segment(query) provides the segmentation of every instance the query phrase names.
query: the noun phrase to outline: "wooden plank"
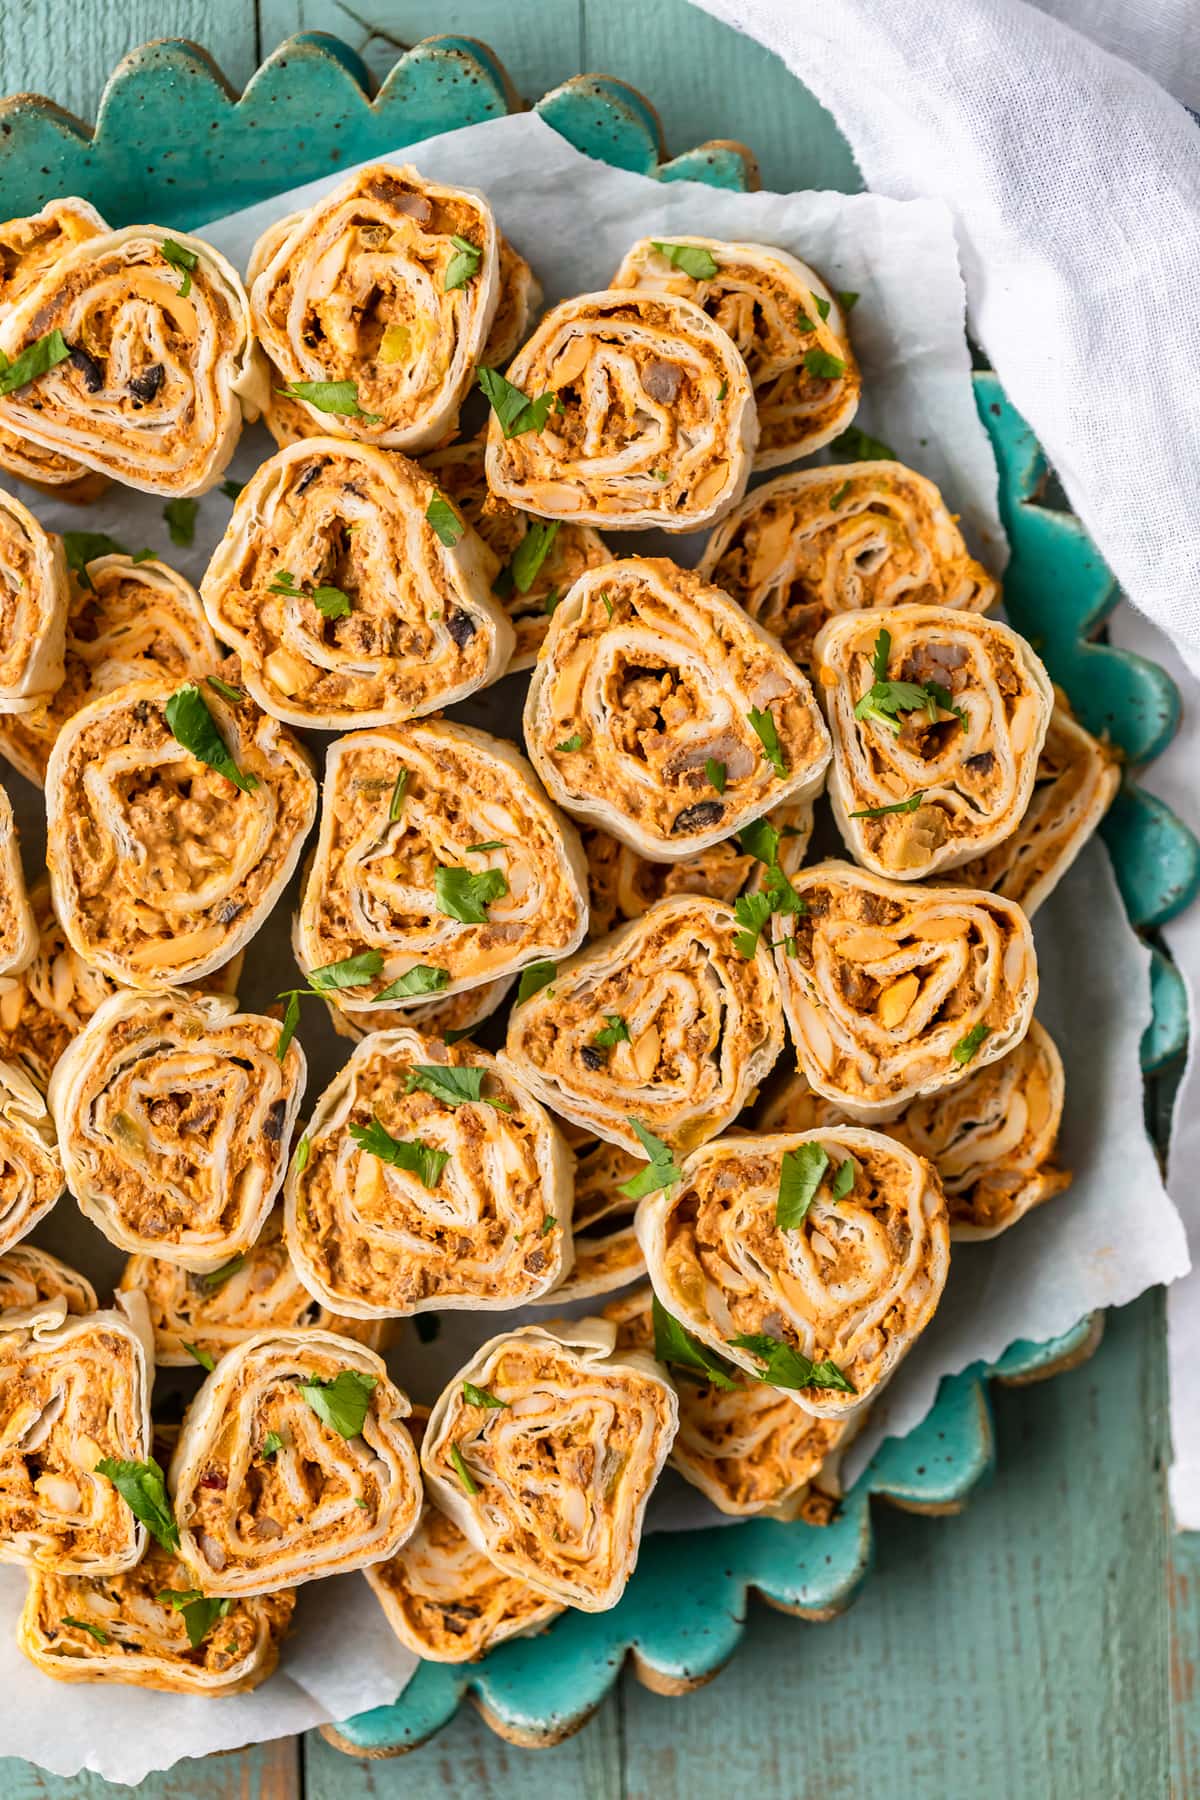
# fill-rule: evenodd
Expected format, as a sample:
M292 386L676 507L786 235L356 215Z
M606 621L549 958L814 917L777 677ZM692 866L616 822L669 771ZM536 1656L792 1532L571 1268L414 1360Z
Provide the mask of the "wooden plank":
M256 67L257 47L254 7L245 0L84 0L54 0L33 12L24 0L0 0L0 93L25 91L40 92L91 124L105 80L122 56L150 39L175 36L195 39L209 49L230 81L239 91Z
M306 1800L373 1800L377 1797L404 1796L404 1800L433 1800L433 1796L503 1796L511 1800L615 1800L621 1792L621 1734L619 1696L614 1692L579 1734L552 1748L523 1751L495 1736L470 1703L464 1703L452 1722L431 1741L398 1758L374 1760L351 1758L331 1747L315 1732L306 1738L304 1770ZM666 1800L667 1789L657 1799Z
M1168 1618L1171 1740L1171 1792L1175 1800L1196 1800L1200 1793L1200 1585L1200 1532L1173 1535L1169 1550L1167 1598Z
M170 1771L148 1777L136 1790L140 1800L298 1800L301 1793L299 1742L294 1739L282 1739L241 1751L230 1752L199 1760L182 1760ZM0 1794L7 1800L108 1800L129 1796L134 1790L86 1773L72 1778L57 1778L15 1759L0 1759Z

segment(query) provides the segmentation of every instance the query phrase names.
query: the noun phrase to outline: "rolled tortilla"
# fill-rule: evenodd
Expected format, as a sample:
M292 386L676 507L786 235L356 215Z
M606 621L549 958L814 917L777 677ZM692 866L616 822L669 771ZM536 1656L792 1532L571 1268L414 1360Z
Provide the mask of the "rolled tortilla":
M884 1134L849 1126L827 1126L810 1135L734 1136L711 1142L686 1159L678 1184L642 1199L635 1222L651 1282L661 1305L695 1337L752 1377L764 1380L816 1417L840 1418L866 1405L912 1346L935 1312L950 1264L946 1203L933 1165ZM793 1188L807 1179L808 1204ZM779 1222L788 1204L794 1223Z
M492 592L504 608L516 635L507 673L533 667L555 608L582 572L611 560L611 553L595 529L568 521L538 521L490 493L485 474L486 433L429 452L420 460L441 493L450 499L495 555L500 567L492 582Z
M443 1037L448 1043L470 1035L501 1006L518 978L513 974L476 987L403 1007L376 1006L368 1013L343 1010L336 993L326 997L327 1010L335 1033L357 1044L372 1031L384 1031L406 1026L432 1037Z
M550 1292L571 1268L571 1157L561 1136L539 1102L489 1054L466 1042L451 1049L408 1028L367 1036L317 1103L289 1173L285 1193L285 1228L289 1250L303 1284L321 1304L353 1318L377 1318L440 1310L498 1311L512 1308Z
M62 682L69 592L66 560L61 540L45 531L30 511L13 495L0 491L0 715L31 713L51 697Z
M833 619L813 643L818 682L834 739L829 791L838 828L856 861L878 874L901 880L920 880L958 867L1011 837L1027 810L1054 701L1049 676L1026 640L1006 625L952 609L911 605Z
M99 1303L94 1287L84 1276L44 1249L26 1242L13 1246L0 1257L0 1314L13 1311L40 1310L45 1302L64 1300L68 1314L81 1315L96 1311Z
M0 976L10 976L27 968L37 951L38 933L25 883L17 831L7 790L0 786Z
M530 264L501 232L498 236L499 281L499 298L489 334L479 359L483 365L492 368L505 368L528 335L544 299L542 287Z
M716 1135L732 1121L772 1067L784 1043L779 984L761 940L748 959L737 949L738 925L731 906L704 897L683 895L655 902L646 913L559 966L551 983L512 1010L501 1064L557 1113L608 1141L645 1158L634 1120L675 1150L688 1151Z
M793 920L795 952L776 948L776 963L799 1067L817 1092L866 1124L894 1118L911 1100L951 1089L1016 1046L1028 1031L1038 990L1036 954L1028 919L1014 903L977 890L888 882L841 862L827 862L799 872L793 885L808 910Z
M162 675L177 682L194 681L218 668L222 655L205 619L198 594L184 577L157 559L138 561L120 553L91 560L72 585L66 628L64 678L54 694L29 713L0 717L0 751L22 775L38 786L44 786L50 752L63 725L91 700L126 684Z
M1036 769L1032 796L1019 824L1009 837L954 871L958 883L989 889L1019 904L1030 919L1050 894L1098 826L1120 786L1120 765L1115 750L1086 731L1073 717L1061 695L1057 695Z
M484 986L534 961L568 954L582 942L587 926L586 865L576 832L547 802L526 759L508 742L448 721L428 721L385 730L357 731L331 744L327 755L318 845L304 887L295 936L300 963L308 972L371 950L383 960L377 972L338 992L338 1005L369 1027L377 997L396 1007Z
M48 1572L84 1576L118 1575L141 1560L148 1533L111 1480L96 1467L103 1460L143 1462L150 1449L150 1356L144 1307L126 1295L117 1309L68 1318L65 1297L23 1314L9 1314L0 1325L0 1561L27 1563Z
M171 1463L170 1480L183 1557L203 1593L219 1596L268 1593L370 1564L393 1555L417 1525L423 1495L416 1452L404 1422L410 1411L409 1399L389 1380L382 1359L367 1348L329 1332L267 1330L232 1348L202 1386L188 1411Z
M607 1611L619 1601L636 1563L646 1504L675 1437L678 1413L675 1393L663 1369L642 1351L614 1352L615 1330L608 1322L591 1319L545 1327L526 1326L490 1339L443 1391L433 1410L422 1449L422 1464L432 1498L496 1567L554 1601L590 1612ZM475 1403L465 1384L503 1404Z
M294 1608L295 1596L290 1590L228 1602L209 1602L199 1594L187 1565L153 1543L142 1562L122 1575L100 1578L33 1572L16 1634L19 1647L39 1671L59 1681L120 1684L199 1697L216 1697L252 1691L274 1672ZM194 1631L207 1624L207 1629L195 1646L190 1641L189 1624Z
M671 1449L669 1464L721 1512L732 1517L765 1517L822 1526L832 1520L841 1492L839 1463L865 1415L863 1410L838 1419L814 1417L770 1385L727 1363L719 1384L691 1367L676 1376L680 1427ZM603 1316L616 1324L618 1349L637 1348L654 1354L653 1289L647 1284L605 1306Z
M711 534L698 571L739 603L777 637L800 667L810 667L814 636L828 621L846 612L915 603L984 613L998 598L997 582L968 553L956 523L934 484L900 463L871 461L794 471L758 486Z
M120 1279L120 1291L138 1291L145 1297L153 1330L155 1363L161 1367L192 1367L207 1357L216 1362L231 1348L266 1328L291 1332L312 1328L332 1332L382 1350L386 1329L377 1322L351 1320L332 1313L313 1299L299 1280L283 1239L282 1206L275 1207L254 1244L208 1274L191 1272L179 1263L141 1254L131 1256Z
M277 378L274 389L315 383L320 391L294 394L310 434L334 434L387 449L417 453L451 433L495 317L500 297L499 240L492 212L482 194L428 180L409 165L378 163L353 173L314 206L273 228L252 259L251 305L257 334Z
M417 1529L395 1556L363 1571L397 1639L423 1660L456 1664L476 1661L499 1644L513 1638L538 1634L565 1609L504 1572L473 1546L450 1517L427 1498ZM419 1448L430 1409L415 1406L409 1427Z
M166 1259L197 1271L214 1271L254 1243L281 1188L305 1083L306 1059L294 1037L281 1063L276 1054L280 1033L275 1019L237 1012L237 1000L226 996L124 990L106 1000L60 1059L50 1079L48 1098L57 1128L67 1182L85 1215L118 1247Z
M758 434L752 387L744 361L729 336L688 299L608 290L567 299L549 310L506 371L505 382L520 393L506 398L507 428L494 410L489 425L487 479L493 492L529 513L616 529L696 530L716 522L744 493ZM531 426L521 416L520 395L535 406ZM535 404L549 393L555 397L549 412Z
M212 629L238 652L244 681L259 705L285 722L333 730L393 723L455 703L500 677L514 644L512 628L490 589L495 559L418 464L370 447L312 435L269 458L242 491L200 587Z
M627 253L612 280L612 288L679 296L698 304L732 338L745 361L753 384L761 433L753 466L762 470L814 453L851 422L858 407L861 382L842 312L834 294L810 266L775 246L698 237L638 240Z
M43 275L0 318L0 348L11 362L57 332L68 354L0 399L0 428L134 488L170 496L201 495L217 484L234 451L246 416L258 416L265 382L251 331L248 299L232 266L205 241L154 226L137 225L90 237L54 260Z
M64 726L54 746L47 771L47 859L56 911L76 952L113 979L145 990L202 978L230 959L256 932L288 882L316 813L317 791L307 753L286 730L244 698L237 705L207 682L200 688L161 679L127 686L88 704ZM177 740L168 721L168 704L186 695L191 720L206 712L210 729L203 741L182 725L193 742L239 774L242 786Z
M665 559L637 559L610 563L583 574L557 609L530 683L524 714L526 747L553 800L653 860L672 862L705 850L785 800L802 801L820 792L830 755L829 738L808 682L767 634L717 590Z
M561 1284L538 1304L558 1305L612 1292L645 1275L645 1265L633 1226L636 1202L620 1190L645 1167L644 1160L617 1146L598 1141L579 1156L575 1166L572 1217L574 1265Z
M1060 1055L1048 1033L1035 1018L1022 1042L997 1061L974 1071L952 1092L912 1101L897 1118L878 1127L931 1162L937 1170L946 1196L952 1241L989 1239L999 1235L1032 1209L1070 1186L1072 1174L1055 1165L1055 1151L1064 1102L1064 1073ZM758 1129L771 1132L806 1132L851 1121L845 1111L815 1093L803 1075L795 1072L775 1087L756 1114Z
M62 1161L52 1121L40 1092L22 1068L12 1063L0 1062L0 1253L7 1250L24 1238L55 1204L65 1186Z

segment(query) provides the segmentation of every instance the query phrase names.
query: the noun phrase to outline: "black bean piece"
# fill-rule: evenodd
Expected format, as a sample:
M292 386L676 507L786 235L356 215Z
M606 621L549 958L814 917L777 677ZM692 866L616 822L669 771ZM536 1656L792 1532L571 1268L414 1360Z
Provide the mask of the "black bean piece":
M225 903L219 910L217 916L217 923L224 925L231 924L244 910L244 904L230 901Z
M155 399L164 380L165 371L163 363L156 363L149 366L139 375L131 379L128 385L131 393L137 401L147 403Z
M985 750L966 759L964 767L981 776L990 773L995 761L994 753L990 750Z
M139 700L135 705L133 710L135 721L139 724L143 725L148 722L150 715L150 711L149 704L143 700Z
M529 1272L536 1274L541 1273L547 1263L543 1252L539 1249L534 1251L527 1259L526 1266Z
M314 462L297 483L295 491L297 496L303 494L319 475L324 464L320 462Z
M68 360L71 364L82 376L86 390L90 393L94 393L102 389L104 378L102 366L84 348L76 346L71 349Z
M460 648L465 648L475 634L477 627L472 617L461 609L454 609L446 618L447 629L453 640Z
M270 1142L278 1142L282 1138L287 1108L286 1100L280 1099L272 1104L264 1121L263 1132L266 1139Z
M720 801L702 801L687 807L676 816L671 828L672 834L678 834L704 830L719 823L724 815L725 807Z
M606 1062L605 1052L589 1045L583 1047L580 1052L582 1061L586 1067L594 1072L604 1069Z

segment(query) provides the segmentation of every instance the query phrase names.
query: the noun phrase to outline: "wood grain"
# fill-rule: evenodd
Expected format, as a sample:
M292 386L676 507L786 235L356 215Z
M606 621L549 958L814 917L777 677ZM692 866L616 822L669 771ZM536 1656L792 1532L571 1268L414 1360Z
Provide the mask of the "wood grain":
M149 1776L136 1790L109 1782L91 1773L60 1779L14 1759L0 1759L0 1794L7 1800L117 1800L136 1791L140 1800L298 1800L301 1793L299 1741L285 1738L245 1750L225 1753L200 1760L183 1760L163 1774Z

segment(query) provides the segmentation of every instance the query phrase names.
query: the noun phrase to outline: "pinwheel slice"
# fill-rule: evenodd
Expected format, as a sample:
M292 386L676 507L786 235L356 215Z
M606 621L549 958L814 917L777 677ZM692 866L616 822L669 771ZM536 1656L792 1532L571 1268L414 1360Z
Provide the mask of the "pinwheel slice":
M1064 1071L1055 1043L1035 1018L1022 1042L996 1062L975 1071L950 1093L912 1101L898 1117L879 1128L930 1161L937 1170L948 1202L951 1241L994 1238L1035 1207L1070 1186L1072 1174L1055 1166L1054 1158L1064 1099ZM795 1072L778 1085L759 1110L756 1123L764 1131L808 1132L825 1125L850 1122L848 1113L815 1093L803 1075Z
M864 1409L842 1418L815 1418L773 1387L729 1363L710 1358L718 1378L708 1381L699 1369L688 1364L678 1373L679 1429L669 1457L670 1465L724 1514L736 1517L764 1516L787 1522L800 1518L812 1526L829 1523L841 1494L839 1467L842 1454L864 1418ZM604 1307L604 1317L616 1324L618 1349L637 1348L654 1354L653 1290L648 1284Z
M282 1206L274 1208L255 1243L216 1269L203 1274L190 1271L177 1262L136 1254L128 1260L120 1282L120 1291L139 1291L145 1298L154 1335L156 1365L189 1368L208 1357L217 1362L229 1348L266 1329L293 1331L315 1328L348 1337L377 1350L383 1348L386 1328L377 1322L350 1320L323 1307L305 1290L289 1258L283 1235Z
M68 1318L66 1297L0 1322L0 1561L28 1563L48 1572L90 1576L113 1575L131 1568L144 1555L147 1531L111 1479L98 1468L102 1461L142 1463L150 1448L150 1329L138 1297L122 1296L117 1309Z
M353 1318L375 1318L451 1309L508 1310L549 1292L571 1268L571 1159L566 1144L537 1100L486 1052L467 1042L452 1049L411 1029L400 1029L367 1036L318 1102L287 1179L285 1202L287 1244L303 1284L321 1304Z
M59 257L76 244L108 231L106 223L89 203L73 196L50 201L38 213L0 223L0 312L9 307L47 272ZM42 448L0 427L0 470L38 486L56 497L73 502L94 500L107 484L106 479L68 457Z
M540 1632L565 1609L501 1570L469 1542L452 1518L427 1499L416 1530L395 1556L363 1571L397 1639L424 1660L451 1663L473 1662L503 1641ZM429 1409L415 1406L408 1424L419 1449L429 1415Z
M262 1331L230 1350L205 1381L186 1415L169 1473L183 1557L205 1595L265 1594L372 1563L393 1555L416 1527L422 1501L420 1472L414 1445L404 1423L411 1409L407 1397L388 1379L383 1359L366 1348L329 1331Z
M644 1160L615 1145L599 1141L579 1156L575 1169L572 1226L575 1265L560 1285L538 1304L555 1305L612 1292L645 1274L645 1265L632 1223L636 1202L621 1190L646 1168Z
M66 560L61 540L46 532L27 508L12 495L0 490L0 714L28 714L48 699L62 682L69 590Z
M234 690L160 680L129 685L88 704L61 729L47 771L47 859L56 911L77 954L117 982L144 989L199 979L233 957L260 927L291 876L316 813L317 789L307 754L288 732L244 697L236 704L228 697Z
M984 613L998 598L997 582L968 553L957 526L933 483L897 462L871 461L794 471L757 487L713 532L698 569L775 635L802 669L811 666L813 638L826 622L845 612L916 603Z
M513 1009L500 1062L554 1111L608 1141L644 1158L647 1153L633 1119L672 1149L686 1152L716 1135L731 1122L777 1060L784 1035L779 985L761 939L747 958L737 946L739 924L730 905L700 896L683 895L655 902L644 915L559 966L551 984Z
M498 1009L518 978L513 974L479 986L405 1007L374 1006L369 1013L343 1011L336 994L326 995L326 1007L336 1034L353 1042L359 1042L372 1031L392 1030L398 1027L410 1027L432 1037L442 1037L449 1043L469 1035Z
M8 1250L29 1232L53 1208L65 1185L63 1167L51 1117L36 1086L18 1065L0 1061L0 1251Z
M987 852L956 869L953 879L962 884L988 889L1018 903L1030 919L1048 897L1100 823L1120 785L1120 766L1115 752L1078 724L1058 695L1038 761L1031 800L1015 832Z
M18 1646L42 1673L66 1682L109 1682L202 1697L217 1697L254 1690L274 1671L295 1605L295 1594L287 1590L259 1597L218 1601L201 1596L185 1563L153 1543L141 1563L124 1574L100 1578L33 1572L17 1632Z
M761 437L753 466L765 469L815 452L849 424L857 411L861 382L840 305L815 271L790 253L769 245L693 237L637 241L626 255L612 281L613 288L679 296L698 304L733 340L746 362L758 404Z
M642 1199L635 1222L651 1282L661 1304L687 1331L752 1377L765 1381L817 1417L840 1418L861 1408L881 1386L933 1317L950 1265L947 1210L938 1175L930 1163L884 1134L850 1126L825 1126L809 1137L793 1134L717 1139L686 1159L678 1184Z
M590 1612L606 1611L618 1602L636 1565L645 1507L675 1437L678 1413L675 1393L662 1367L640 1350L617 1353L612 1323L591 1319L545 1327L526 1326L489 1340L445 1389L433 1409L422 1448L422 1463L432 1498L496 1567L554 1601Z
M831 619L814 642L814 660L834 742L829 791L839 831L857 861L878 874L902 880L920 879L956 868L1012 836L1030 803L1038 762L1054 702L1050 677L1026 641L1004 624L946 608L912 605Z
M248 299L232 266L205 241L154 226L137 225L88 238L55 259L39 279L0 317L0 348L14 369L23 357L30 377L0 399L0 428L136 489L175 496L203 494L219 480L236 446L245 416L258 416L265 382L251 332Z
M587 928L586 865L576 832L546 801L528 763L511 744L465 726L432 720L386 730L357 731L332 743L327 754L319 840L304 888L295 935L298 959L320 986L327 966L373 952L374 969L338 986L338 1004L370 1029L377 998L397 1007L484 986L535 960L563 956L581 944Z
M141 993L125 990L106 1000L56 1064L47 1095L55 1119L68 1184L82 1211L114 1245L210 1272L245 1250L256 1240L282 1184L305 1081L305 1057L294 1039L280 1061L278 1021L237 1011L237 999L172 991Z
M752 388L745 364L731 338L694 303L677 297L608 290L567 299L547 312L502 379L494 376L487 460L488 485L504 500L541 516L621 529L695 530L719 520L745 490L758 433Z
M830 756L829 739L809 684L771 638L724 595L664 558L613 562L583 574L556 610L531 680L524 713L525 745L553 800L653 860L674 862L711 846L784 800L808 800L820 790Z
M157 559L136 561L125 554L108 554L88 562L72 586L66 627L65 672L60 686L32 712L0 718L0 751L22 775L39 787L44 785L49 756L61 727L92 699L126 684L162 675L178 682L194 681L218 668L222 655L205 619L198 594L184 577Z
M501 568L491 584L516 633L516 643L507 672L529 669L534 664L556 606L582 572L610 561L611 553L594 528L565 521L538 521L490 493L485 476L486 433L430 452L421 461L441 493L450 499L498 559Z
M604 831L587 826L581 832L588 864L589 884L589 926L593 938L609 933L619 922L640 918L656 900L678 894L700 894L732 903L754 871L754 858L740 850L735 839L723 840L674 863L652 862Z
M237 650L245 682L260 705L285 722L333 730L393 723L459 701L502 675L514 645L512 628L490 589L496 561L420 466L405 458L330 437L307 437L269 459L243 490L200 588L213 631Z
M40 1310L45 1302L64 1301L69 1314L80 1315L96 1311L99 1303L95 1290L86 1278L49 1252L29 1243L19 1243L0 1256L0 1314L13 1311Z
M315 206L276 227L252 259L251 303L257 335L271 364L315 431L412 452L431 447L451 432L497 312L500 296L499 241L492 212L481 194L427 180L412 166L379 163L353 173Z
M774 952L799 1068L816 1091L867 1124L895 1117L910 1100L954 1087L1016 1046L1028 1030L1038 989L1036 954L1027 917L1014 903L978 890L888 882L841 862L827 862L799 872L792 883L806 910L792 920L794 953L782 945Z
M529 263L503 234L498 233L499 296L490 331L479 360L487 368L502 368L508 364L528 335L544 299L542 287Z
M7 791L0 786L0 976L8 976L26 969L37 951L38 933L25 885L18 836Z

